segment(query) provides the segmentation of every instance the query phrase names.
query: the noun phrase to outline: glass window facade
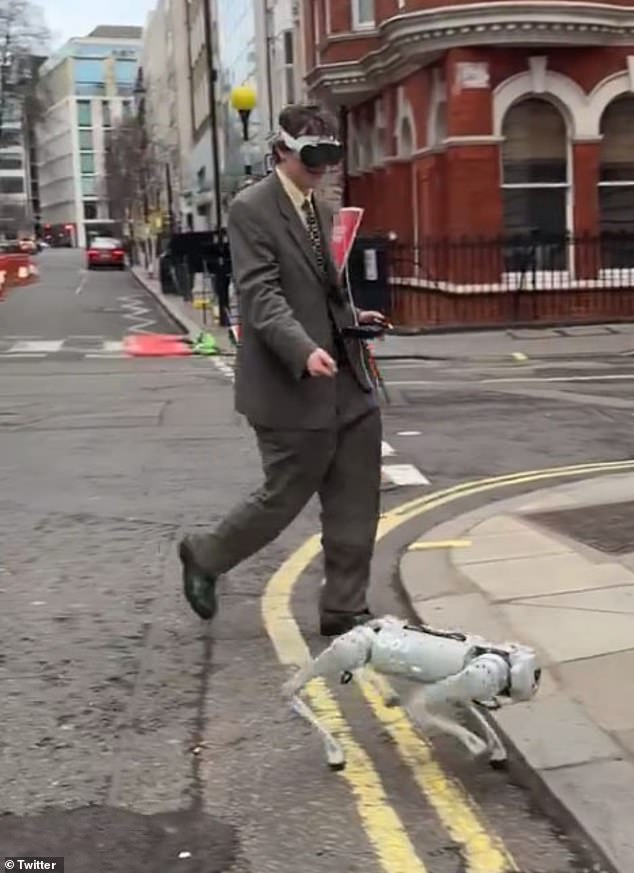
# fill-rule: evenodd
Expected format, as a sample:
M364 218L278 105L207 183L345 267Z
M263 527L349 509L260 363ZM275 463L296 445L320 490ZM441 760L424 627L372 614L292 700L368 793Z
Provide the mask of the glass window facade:
M223 140L222 186L225 192L231 191L243 176L245 160L242 148L243 144L242 128L239 116L231 105L230 94L234 87L248 83L258 90L258 77L256 43L255 0L215 0L215 16L217 24L219 78L218 76L219 126ZM253 145L261 129L261 113L257 106L251 114L249 125L250 140ZM251 153L251 162L255 173L263 172L262 160L254 160Z
M22 176L8 177L0 177L0 193L7 194L22 194L24 191L24 179Z
M94 153L87 152L80 154L80 160L81 172L87 174L93 174L95 171L95 160Z
M115 60L115 76L117 84L123 84L134 85L137 73L137 64L135 60Z
M78 101L77 105L78 123L79 127L92 127L92 109L90 101Z
M94 176L82 176L81 182L82 192L83 196L96 196L96 184Z
M93 150L93 134L92 130L88 129L83 129L79 131L79 146L80 150Z

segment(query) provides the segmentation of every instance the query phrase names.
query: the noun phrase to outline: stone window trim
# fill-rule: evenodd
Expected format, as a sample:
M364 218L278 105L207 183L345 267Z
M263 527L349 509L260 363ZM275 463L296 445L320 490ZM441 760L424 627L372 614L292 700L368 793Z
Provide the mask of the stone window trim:
M599 140L601 136L601 121L607 106L620 96L634 93L634 56L627 57L627 68L600 81L589 94L571 78L561 73L547 69L547 57L536 57L529 58L529 69L506 80L493 90L493 135L501 136L503 120L511 106L523 98L530 96L541 96L552 101L562 112L568 124L571 139L578 142Z

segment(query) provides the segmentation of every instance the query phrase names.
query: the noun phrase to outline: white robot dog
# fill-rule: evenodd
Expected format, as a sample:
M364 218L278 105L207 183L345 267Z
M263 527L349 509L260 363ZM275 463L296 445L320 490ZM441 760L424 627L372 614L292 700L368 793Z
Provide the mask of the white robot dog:
M357 671L367 670L367 677L389 707L401 702L393 691L387 697L377 674L399 677L421 685L406 700L405 707L420 729L434 727L457 738L475 757L488 753L491 766L503 768L508 757L502 741L478 708L495 709L500 707L498 696L512 703L531 700L539 688L541 672L534 649L517 643L494 644L479 636L453 631L435 629L425 625L415 626L393 616L386 616L357 627L338 637L319 655L304 666L283 687L284 696L291 699L292 709L317 729L322 736L329 766L337 771L345 767L344 750L300 697L301 689L314 678L339 676L342 684L349 682ZM446 718L430 711L445 706L467 710L483 730L484 740L451 718Z

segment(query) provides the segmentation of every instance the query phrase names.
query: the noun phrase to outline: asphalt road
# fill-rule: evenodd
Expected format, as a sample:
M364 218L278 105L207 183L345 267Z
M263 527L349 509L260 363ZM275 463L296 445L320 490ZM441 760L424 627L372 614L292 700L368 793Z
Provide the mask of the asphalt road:
M41 280L34 285L11 290L0 302L0 358L9 354L54 354L74 358L93 353L115 352L126 335L148 333L177 333L181 332L130 273L106 269L87 271L81 251L72 249L49 249L36 256Z
M462 750L445 740L419 744L399 710L381 713L367 704L356 687L333 688L355 751L346 772L330 773L315 735L285 711L278 692L289 666L280 666L279 654L324 645L316 633L316 590L322 573L301 545L319 528L314 504L278 540L223 581L221 610L212 627L202 624L183 603L175 544L183 529L214 523L260 476L251 432L233 415L230 383L211 360L77 359L49 356L35 361L0 359L0 678L2 697L0 854L65 856L67 873L161 870L303 873L494 873L508 868L508 856L521 873L577 873L601 870L573 835L563 833L516 778L467 760ZM493 389L484 379L501 377L475 367L400 367L383 368L388 382L433 383L389 386L393 403L385 408L385 439L395 451L390 463L412 463L430 479L429 487L385 488L384 510L443 486L484 475L579 461L630 457L632 407L605 405L606 396L629 402L627 381L607 392L603 383L538 383L539 390L567 392L568 398L517 394L518 383ZM6 314L25 334L61 337L61 307L71 316L73 268L63 266L67 253L51 253L51 275L38 289L40 304L28 319L25 288L0 305L0 333L7 335ZM390 533L378 546L370 600L376 612L406 612L393 578L401 548L440 518L439 512ZM84 308L93 335L120 337L127 320L108 311L107 300L139 292L126 275L89 276Z

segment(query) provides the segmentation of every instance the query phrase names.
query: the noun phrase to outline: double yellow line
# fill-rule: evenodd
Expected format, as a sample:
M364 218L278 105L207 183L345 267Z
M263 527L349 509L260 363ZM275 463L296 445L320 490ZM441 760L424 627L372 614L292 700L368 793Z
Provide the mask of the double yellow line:
M402 760L410 768L416 782L448 833L461 850L468 873L505 873L518 870L516 863L499 837L491 833L462 784L446 774L434 759L431 745L415 730L402 707L387 708L374 688L360 679L358 684L373 713L389 733ZM340 774L350 787L365 831L374 848L385 873L427 873L425 865L415 849L400 818L387 799L381 780L368 755L356 741L334 697L323 680L317 678L306 687L305 693L312 708L325 725L335 734L345 750L348 765ZM269 581L262 602L262 612L265 626L281 664L297 667L310 658L309 649L294 619L291 608L291 598L297 582L320 552L320 538L315 534L290 556ZM379 523L377 542L403 524L458 499L493 490L555 479L634 470L634 461L591 463L529 471L471 481L402 504L384 514Z

